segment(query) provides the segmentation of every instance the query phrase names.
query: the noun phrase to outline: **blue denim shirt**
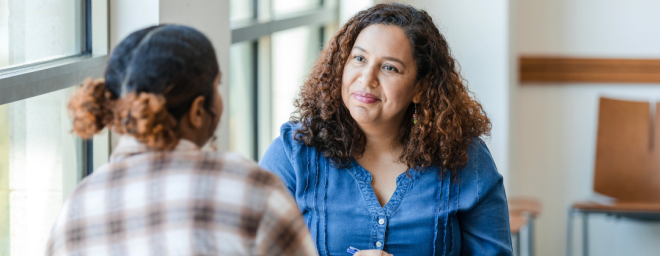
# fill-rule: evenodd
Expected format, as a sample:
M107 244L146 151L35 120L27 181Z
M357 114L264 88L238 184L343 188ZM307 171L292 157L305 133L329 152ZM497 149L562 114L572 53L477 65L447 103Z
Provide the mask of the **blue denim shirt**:
M389 202L383 207L379 204L371 185L372 175L353 159L348 168L339 169L332 166L330 161L313 148L294 140L293 135L301 124L287 123L281 127L281 135L272 143L260 162L260 166L277 174L283 181L295 199L315 242L320 255L350 255L345 251L350 245L359 249L382 249L396 256L407 255L512 255L508 211L502 176L498 172L488 149L481 139L475 138L468 149L469 161L465 168L458 171L456 180L450 172L438 176L438 168L430 168L421 172L411 170L398 176L396 183L397 187Z

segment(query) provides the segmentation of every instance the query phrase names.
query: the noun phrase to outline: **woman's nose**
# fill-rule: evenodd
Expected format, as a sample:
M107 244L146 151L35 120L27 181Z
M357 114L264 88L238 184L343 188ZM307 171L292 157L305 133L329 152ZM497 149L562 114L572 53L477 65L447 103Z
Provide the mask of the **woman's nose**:
M371 87L375 87L379 86L379 83L377 73L377 69L371 65L362 70L362 71L359 78L361 83L366 86Z

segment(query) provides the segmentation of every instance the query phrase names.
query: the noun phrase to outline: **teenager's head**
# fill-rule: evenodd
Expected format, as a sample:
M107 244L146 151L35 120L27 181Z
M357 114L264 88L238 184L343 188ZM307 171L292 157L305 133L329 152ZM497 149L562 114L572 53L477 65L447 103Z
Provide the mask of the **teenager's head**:
M69 102L69 109L73 112L74 124L74 131L83 138L90 138L107 126L120 134L130 135L155 150L166 150L174 148L180 139L188 139L200 146L206 143L213 135L222 114L222 100L217 90L217 86L221 75L214 50L209 40L201 32L189 27L177 25L162 25L147 28L134 32L124 39L114 50L108 61L104 80L87 80Z

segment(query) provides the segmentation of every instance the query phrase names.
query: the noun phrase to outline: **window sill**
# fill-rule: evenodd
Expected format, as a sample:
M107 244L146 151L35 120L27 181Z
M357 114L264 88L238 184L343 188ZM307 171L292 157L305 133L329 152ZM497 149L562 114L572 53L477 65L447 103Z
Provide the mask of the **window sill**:
M6 104L62 89L79 84L86 78L91 77L98 78L102 77L106 63L107 55L84 55L82 56L76 56L48 62L3 70L0 70L0 105Z

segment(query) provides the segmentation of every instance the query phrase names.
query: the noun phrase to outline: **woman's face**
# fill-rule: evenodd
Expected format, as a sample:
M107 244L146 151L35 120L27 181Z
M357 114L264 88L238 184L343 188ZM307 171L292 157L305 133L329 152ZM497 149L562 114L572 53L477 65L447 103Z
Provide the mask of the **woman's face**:
M358 124L400 124L415 95L417 86L417 68L413 56L412 45L402 30L398 26L375 24L362 30L356 40L344 68L342 80L342 100Z

